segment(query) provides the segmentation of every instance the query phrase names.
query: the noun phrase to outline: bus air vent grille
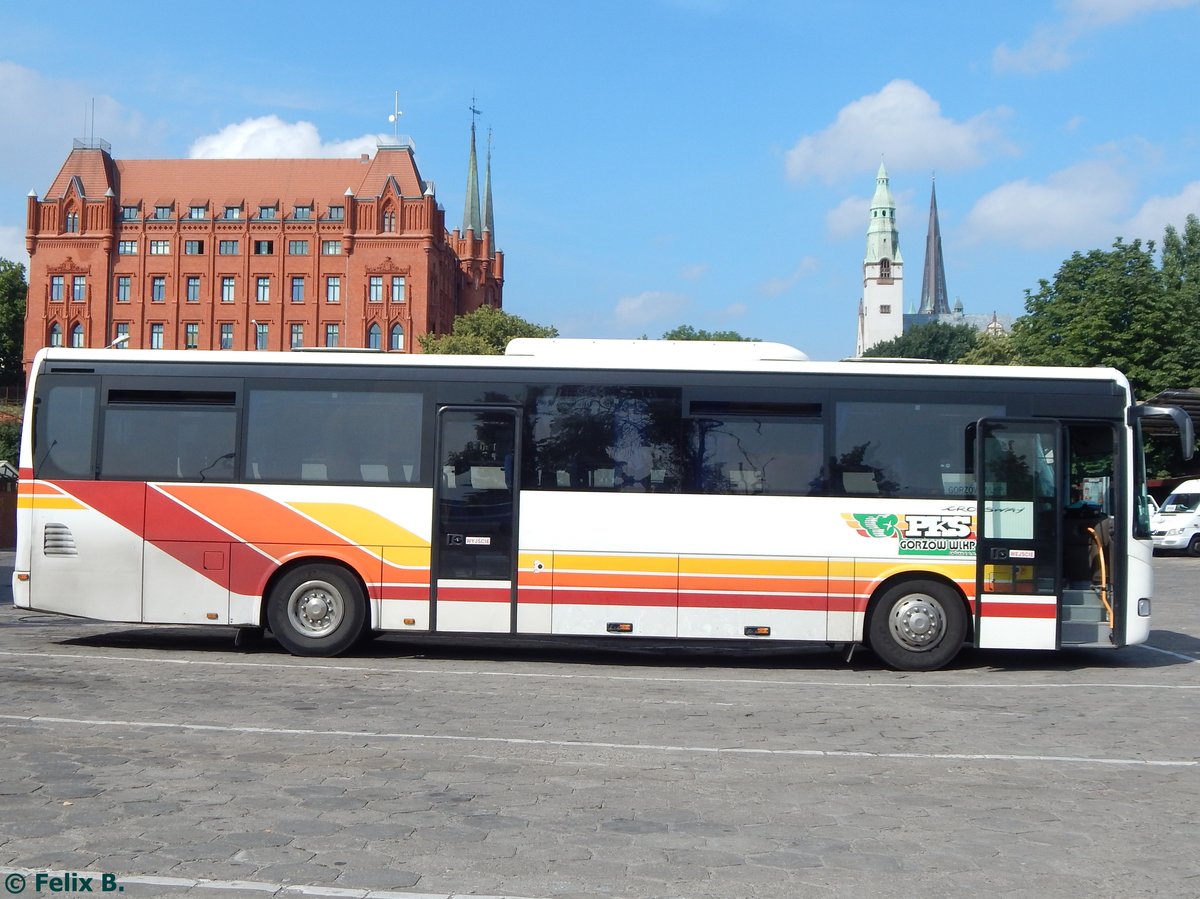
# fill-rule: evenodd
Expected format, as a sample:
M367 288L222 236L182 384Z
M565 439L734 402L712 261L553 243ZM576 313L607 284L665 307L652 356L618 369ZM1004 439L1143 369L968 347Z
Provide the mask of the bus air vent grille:
M46 523L44 530L44 537L43 550L45 556L74 557L78 555L75 540L69 526L58 523Z

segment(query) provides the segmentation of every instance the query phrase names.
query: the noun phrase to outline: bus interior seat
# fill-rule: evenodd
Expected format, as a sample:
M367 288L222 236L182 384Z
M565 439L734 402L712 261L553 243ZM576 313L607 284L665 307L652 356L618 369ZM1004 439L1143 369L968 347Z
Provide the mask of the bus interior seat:
M301 472L300 477L302 481L324 481L328 480L327 469L325 463L315 462L303 462L301 465Z
M874 472L848 472L842 472L842 480L845 493L856 494L879 495L879 488Z
M473 488L480 489L508 489L503 467L498 466L470 466L470 483Z
M371 483L389 483L389 469L386 464L370 463L362 463L359 467L362 480Z

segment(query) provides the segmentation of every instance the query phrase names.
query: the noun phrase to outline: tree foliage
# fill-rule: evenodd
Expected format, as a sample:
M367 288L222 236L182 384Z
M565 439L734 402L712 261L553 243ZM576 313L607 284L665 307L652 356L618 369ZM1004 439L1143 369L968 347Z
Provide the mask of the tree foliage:
M472 312L455 318L450 335L423 334L418 337L423 352L432 354L481 355L502 355L509 341L518 337L557 337L559 332L552 326L538 325L494 307L482 306Z
M7 381L18 380L23 376L23 345L27 290L24 265L0 258L0 377Z
M696 341L756 341L757 338L744 336L733 330L717 331L710 331L696 328L687 324L682 324L662 334L662 339L667 340Z
M982 331L977 337L974 346L960 357L957 361L963 364L988 365L1014 365L1020 362L1012 339L1007 333L991 334Z
M954 363L974 348L979 334L972 326L964 324L954 325L935 321L915 326L899 337L875 345L864 351L863 356L871 357L925 359L943 363Z

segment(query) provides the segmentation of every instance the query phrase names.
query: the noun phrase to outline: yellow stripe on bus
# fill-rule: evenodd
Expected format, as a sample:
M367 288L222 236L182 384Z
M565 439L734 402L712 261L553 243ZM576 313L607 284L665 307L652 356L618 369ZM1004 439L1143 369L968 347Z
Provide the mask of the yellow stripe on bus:
M418 547L425 548L427 559L430 542L373 511L357 506L343 503L296 502L289 505L345 538L351 544L361 546L373 546Z
M85 509L84 505L71 497L60 495L34 494L36 495L18 496L17 508L22 509Z

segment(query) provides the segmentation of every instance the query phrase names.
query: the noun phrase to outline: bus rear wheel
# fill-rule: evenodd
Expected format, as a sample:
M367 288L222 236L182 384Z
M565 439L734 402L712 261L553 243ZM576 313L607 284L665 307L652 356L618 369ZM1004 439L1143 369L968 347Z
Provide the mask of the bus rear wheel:
M305 565L290 571L278 581L268 597L267 618L272 632L281 645L293 654L304 656L335 656L351 648L360 638L366 626L366 602L363 590L355 578L343 569L333 565Z
M935 581L914 580L902 583L890 588L875 605L868 626L868 644L886 666L900 670L935 670L949 663L961 649L967 633L967 621L963 602L953 589Z

